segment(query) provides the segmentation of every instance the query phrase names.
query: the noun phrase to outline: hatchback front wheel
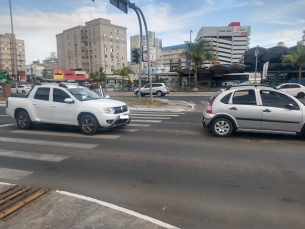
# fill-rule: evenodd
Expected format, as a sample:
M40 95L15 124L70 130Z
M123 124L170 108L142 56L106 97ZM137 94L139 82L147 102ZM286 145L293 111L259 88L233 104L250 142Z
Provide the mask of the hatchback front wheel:
M225 137L229 136L232 132L233 131L233 127L232 122L225 118L218 118L213 122L211 127L212 133L216 136L221 137Z

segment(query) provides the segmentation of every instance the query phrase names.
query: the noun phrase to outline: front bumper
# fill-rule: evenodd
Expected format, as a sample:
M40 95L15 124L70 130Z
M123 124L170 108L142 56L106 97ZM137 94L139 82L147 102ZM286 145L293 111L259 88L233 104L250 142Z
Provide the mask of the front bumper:
M109 129L120 126L125 126L129 124L131 120L130 116L129 115L128 113L128 119L125 115L125 117L121 117L121 115L116 118L113 122L108 128Z

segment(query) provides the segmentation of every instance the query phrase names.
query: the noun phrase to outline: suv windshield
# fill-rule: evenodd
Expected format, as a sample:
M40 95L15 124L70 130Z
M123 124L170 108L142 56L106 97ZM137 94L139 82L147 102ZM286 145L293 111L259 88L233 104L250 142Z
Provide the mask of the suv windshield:
M103 97L98 94L94 91L92 91L87 88L71 88L67 90L72 93L75 98L80 101L84 101L98 99L103 99Z

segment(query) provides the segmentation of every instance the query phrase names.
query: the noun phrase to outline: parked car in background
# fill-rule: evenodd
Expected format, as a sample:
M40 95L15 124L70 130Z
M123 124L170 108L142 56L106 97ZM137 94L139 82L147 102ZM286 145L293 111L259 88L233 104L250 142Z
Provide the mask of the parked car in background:
M152 83L152 93L153 95L157 95L158 97L163 96L164 96L170 92L168 87L164 84L166 83ZM141 96L149 95L150 93L150 84L144 85L146 86L141 87ZM138 95L138 90L139 90L138 88L134 90L134 94L137 95Z
M13 84L11 87L11 92L13 93L22 94L26 94L32 89L32 85L31 84L25 85L18 85L16 88L16 84Z
M285 84L278 85L276 88L289 94L298 98L304 98L305 94L305 87L303 85L295 83L283 83Z
M210 97L207 104L206 109L203 113L203 118L202 122L204 127L210 129L214 135L223 137L231 135L231 133L235 131L246 132L271 133L293 135L305 135L305 105L292 96L282 91L269 87L257 85L240 85L238 86L233 86L217 92Z

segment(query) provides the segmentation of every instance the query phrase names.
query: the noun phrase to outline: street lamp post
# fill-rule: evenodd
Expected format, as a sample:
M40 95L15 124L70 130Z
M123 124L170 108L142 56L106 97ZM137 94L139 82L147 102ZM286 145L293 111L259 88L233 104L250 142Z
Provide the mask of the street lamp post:
M190 75L191 67L192 59L190 55L190 59L189 72L189 83L188 81L189 86L188 84L189 90L189 94L190 92ZM190 42L189 51L191 55L191 35L193 31L191 29L190 31Z
M104 60L101 61L102 63L105 62L105 68L104 69L105 77L104 88L106 93L107 91L107 81L106 68L106 61Z
M17 80L17 73L16 58L16 53L15 40L13 28L12 10L11 5L11 0L9 0L10 10L11 23L12 37L12 41L13 55L13 59L14 69L13 73Z
M259 52L258 48L258 44L257 47L255 51L256 62L255 65L255 84L257 84L256 77L257 79L257 61Z

